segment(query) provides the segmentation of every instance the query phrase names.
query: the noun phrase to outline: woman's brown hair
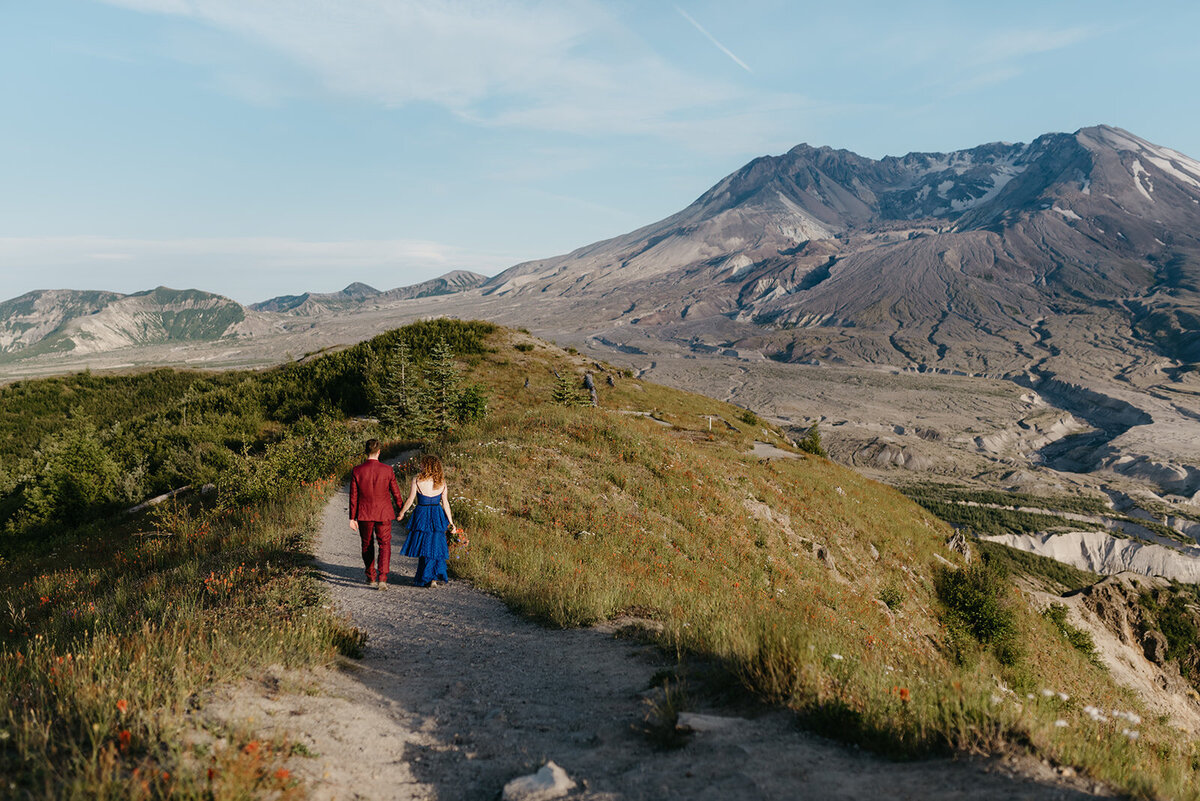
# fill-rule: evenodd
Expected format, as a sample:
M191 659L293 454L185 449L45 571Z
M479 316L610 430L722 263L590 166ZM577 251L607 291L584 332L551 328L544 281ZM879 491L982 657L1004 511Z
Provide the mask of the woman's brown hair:
M419 471L417 478L419 480L427 479L431 480L435 489L444 486L444 475L442 463L437 456L430 454L422 455L418 463Z

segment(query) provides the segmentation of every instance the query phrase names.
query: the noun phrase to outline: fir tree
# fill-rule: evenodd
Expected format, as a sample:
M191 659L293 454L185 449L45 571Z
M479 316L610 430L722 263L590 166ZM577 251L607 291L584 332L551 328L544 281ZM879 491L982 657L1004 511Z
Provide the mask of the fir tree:
M393 350L387 375L381 390L381 400L377 408L378 414L382 422L410 436L421 436L427 432L430 422L422 385L420 369L412 359L408 344L404 339L400 339Z
M557 404L570 407L575 407L583 404L583 400L577 387L570 374L556 374L556 382L550 399Z
M428 391L428 408L433 428L440 432L448 431L457 420L459 372L454 360L454 353L445 338L439 340L432 350L426 377L426 383Z
M816 422L814 422L807 432L805 436L796 446L801 450L822 457L827 457L827 454L822 445L819 430Z

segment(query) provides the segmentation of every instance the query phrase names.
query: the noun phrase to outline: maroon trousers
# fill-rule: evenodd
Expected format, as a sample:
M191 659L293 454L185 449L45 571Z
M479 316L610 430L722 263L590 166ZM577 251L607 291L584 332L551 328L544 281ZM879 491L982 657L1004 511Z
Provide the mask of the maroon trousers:
M359 520L358 525L362 548L362 554L366 575L368 581L387 581L390 568L391 544L391 521L367 521Z

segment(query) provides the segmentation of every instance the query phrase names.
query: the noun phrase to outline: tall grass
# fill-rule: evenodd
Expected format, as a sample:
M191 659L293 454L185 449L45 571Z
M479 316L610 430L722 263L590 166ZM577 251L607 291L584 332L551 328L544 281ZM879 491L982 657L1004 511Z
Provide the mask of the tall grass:
M1032 611L1011 582L990 582L1006 615L1006 649L980 649L965 661L953 633L956 617L935 591L938 571L962 559L945 547L950 528L894 491L818 457L760 463L749 454L754 439L779 437L777 431L744 421L735 407L619 377L601 396L601 410L547 406L554 382L547 376L525 389L511 387L519 403L498 403L491 418L460 430L445 444L458 520L473 530L470 551L452 562L455 572L495 592L516 609L554 626L585 625L624 613L652 617L661 623L664 647L717 659L762 698L790 707L813 729L898 757L1018 748L1080 769L1129 793L1176 798L1200 798L1191 782L1199 755L1192 743L1144 712L1135 698L1066 641L1052 622ZM559 371L584 369L584 362L546 350L504 351L478 362L473 378L505 388L508 374L546 376L545 359ZM1136 727L1111 716L1114 709L1141 717ZM651 412L669 426L621 411ZM896 610L877 599L902 596ZM708 431L709 415L727 422Z
M233 747L205 753L184 744L192 727L187 715L198 691L214 684L236 680L275 664L294 667L328 663L339 643L351 647L360 636L322 606L322 593L307 564L313 523L338 481L330 476L301 484L258 506L213 510L176 504L153 519L122 524L98 523L76 534L73 545L25 561L0 591L0 767L0 796L19 798L242 798L268 791L287 797L300 790L280 766L272 744L256 740L252 733L216 732ZM167 525L147 531L138 530L153 522Z

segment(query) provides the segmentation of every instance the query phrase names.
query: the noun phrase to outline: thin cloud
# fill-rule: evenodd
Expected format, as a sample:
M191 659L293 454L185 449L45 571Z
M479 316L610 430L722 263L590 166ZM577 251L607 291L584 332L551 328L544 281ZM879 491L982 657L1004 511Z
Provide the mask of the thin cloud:
M737 141L739 150L756 149L796 124L767 110L784 106L801 113L807 100L792 93L757 91L696 76L664 59L601 1L579 0L570 3L470 1L434 4L415 0L291 0L284 10L273 0L101 0L106 3L143 12L184 17L234 35L301 68L318 90L391 108L427 103L447 109L460 118L482 126L513 127L586 135L649 135L704 149L713 141ZM731 119L753 117L755 127L736 129ZM750 68L720 43L712 41L746 70Z
M739 66L749 73L753 73L753 70L740 58L718 40L706 29L697 21L679 6L674 6L675 10L722 52L732 60Z

